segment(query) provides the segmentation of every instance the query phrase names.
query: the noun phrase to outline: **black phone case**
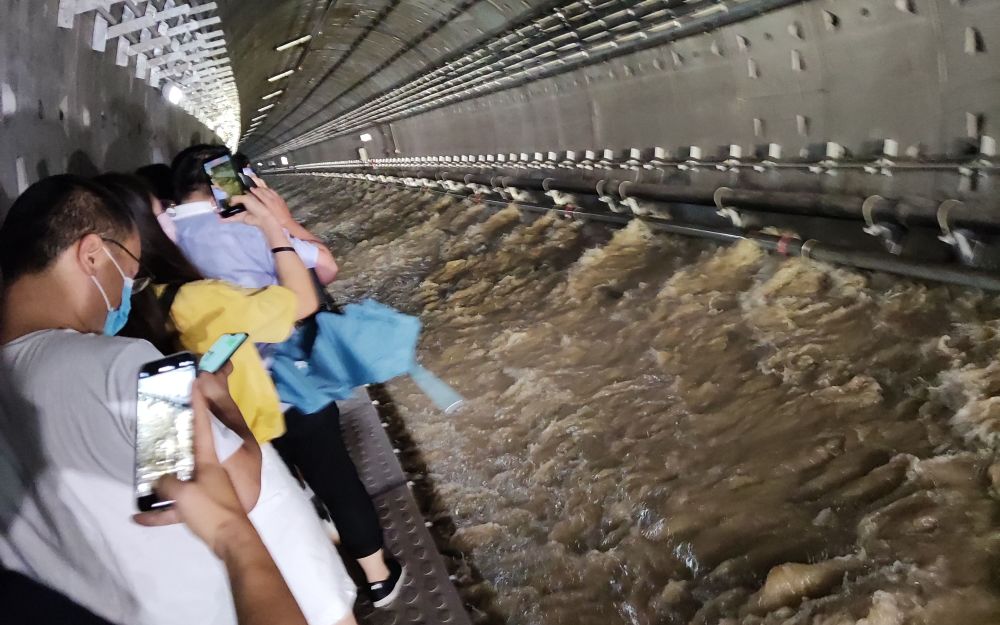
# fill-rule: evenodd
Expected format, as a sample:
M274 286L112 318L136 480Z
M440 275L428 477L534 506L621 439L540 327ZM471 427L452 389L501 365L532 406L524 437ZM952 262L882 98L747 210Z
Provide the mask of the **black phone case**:
M140 512L159 511L168 509L172 507L172 501L166 504L157 506L162 501L154 494L143 496L137 498L137 507Z
M228 205L227 203L226 207L220 209L219 215L224 218L231 217L242 212L246 212L246 209L241 205Z

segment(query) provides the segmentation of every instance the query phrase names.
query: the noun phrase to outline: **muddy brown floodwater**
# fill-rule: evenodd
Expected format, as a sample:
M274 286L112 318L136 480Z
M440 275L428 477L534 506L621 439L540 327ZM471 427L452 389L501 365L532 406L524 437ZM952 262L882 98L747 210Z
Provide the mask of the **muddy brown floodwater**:
M483 581L463 588L467 594L492 597L478 620L516 625L601 624L971 625L1000 623L998 506L1000 426L1000 299L994 295L767 255L748 243L729 247L651 232L639 221L619 231L426 192L315 176L277 176L272 179L309 226L326 238L343 266L333 292L341 300L371 296L423 317L422 360L470 400L453 416L436 411L407 379L388 387L438 492L436 515L455 521L451 543L481 573Z

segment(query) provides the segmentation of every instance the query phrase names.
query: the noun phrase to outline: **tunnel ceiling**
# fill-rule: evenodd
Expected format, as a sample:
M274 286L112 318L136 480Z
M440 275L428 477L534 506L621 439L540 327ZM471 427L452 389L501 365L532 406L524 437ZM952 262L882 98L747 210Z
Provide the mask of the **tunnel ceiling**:
M549 0L376 0L354 1L320 0L275 3L271 0L225 0L220 4L234 69L241 95L244 130L262 113L257 110L271 103L276 104L260 127L244 144L252 154L308 132L378 94L415 76L471 45L502 32L512 25L572 3ZM305 35L313 36L310 42L278 53L275 47ZM287 70L296 70L291 76L271 83L266 79ZM286 92L267 102L260 98L281 88Z
M240 90L244 132L258 119L262 123L241 142L244 150L258 157L272 156L370 126L506 87L504 82L525 74L530 81L601 57L621 44L648 37L650 28L672 23L673 18L707 16L728 11L731 5L759 6L761 10L790 3L779 0L551 0L320 0L274 3L269 0L224 0L220 3L236 79ZM311 41L278 53L275 47L307 34ZM266 79L288 70L296 70L288 77L270 83ZM281 89L284 93L266 102L262 97ZM272 110L258 111L273 103Z

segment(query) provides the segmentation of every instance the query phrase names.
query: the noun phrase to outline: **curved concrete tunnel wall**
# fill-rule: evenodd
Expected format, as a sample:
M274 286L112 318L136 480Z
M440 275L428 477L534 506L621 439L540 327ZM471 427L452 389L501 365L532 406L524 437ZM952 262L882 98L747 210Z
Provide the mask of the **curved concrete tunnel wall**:
M896 142L900 155L957 156L976 152L983 137L1000 134L1000 6L996 2L939 0L816 0L796 4L711 31L492 94L476 97L368 129L374 140L365 145L370 156L406 156L660 147L681 157L689 146L699 146L706 157L723 156L731 143L741 146L746 155L770 143L781 145L783 157L823 157L823 144L835 141L856 157L880 152L886 139ZM287 153L294 164L357 158L362 143L355 132Z
M0 217L25 185L47 175L67 172L88 175L110 170L130 171L144 164L169 161L175 153L193 141L217 141L215 134L187 112L165 101L159 90L137 77L134 67L117 66L114 49L99 53L91 49L94 14L78 15L73 30L57 27L58 0L6 0L0 4L0 91L2 98L0 129Z

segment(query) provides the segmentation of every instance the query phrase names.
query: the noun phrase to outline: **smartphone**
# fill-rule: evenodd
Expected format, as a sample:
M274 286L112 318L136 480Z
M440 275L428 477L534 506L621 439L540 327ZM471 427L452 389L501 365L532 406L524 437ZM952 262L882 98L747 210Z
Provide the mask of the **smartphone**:
M215 373L224 365L247 339L248 333L231 333L220 336L205 354L201 357L198 367L200 371L204 371L210 373Z
M197 374L196 357L188 352L182 352L144 365L139 371L136 437L135 493L139 511L159 510L170 507L173 502L159 499L153 488L157 480L164 475L173 474L182 480L192 479L194 471L193 416L191 401L191 390Z
M251 189L258 187L255 181L254 183L253 177L257 175L251 167L246 167L241 170L237 174L240 178L246 188Z
M243 206L230 204L230 199L235 196L246 194L249 188L244 179L236 170L230 156L226 155L204 163L204 169L210 179L213 194L219 207L219 214L223 217L230 217L246 210Z

